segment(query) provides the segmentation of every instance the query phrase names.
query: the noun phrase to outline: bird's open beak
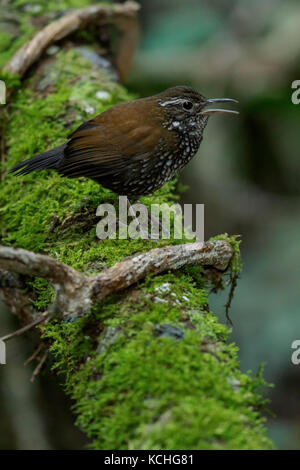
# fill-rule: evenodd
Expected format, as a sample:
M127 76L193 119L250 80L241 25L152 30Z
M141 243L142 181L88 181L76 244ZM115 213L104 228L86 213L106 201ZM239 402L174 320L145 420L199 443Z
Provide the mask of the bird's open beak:
M208 109L201 111L201 114L204 115L209 115L217 113L237 114L239 114L239 112L234 110L223 109L219 108L214 108L212 109ZM238 101L234 99L228 98L217 98L215 99L207 99L207 105L211 104L220 103L228 103L226 102L238 103Z

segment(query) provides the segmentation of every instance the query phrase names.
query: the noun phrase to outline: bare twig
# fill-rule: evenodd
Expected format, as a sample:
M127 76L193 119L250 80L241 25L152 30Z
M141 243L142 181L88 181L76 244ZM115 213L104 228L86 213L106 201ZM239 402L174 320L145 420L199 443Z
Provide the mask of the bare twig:
M235 290L237 286L237 281L239 276L236 274L235 274L231 276L230 283L230 289L228 297L228 299L225 306L226 316L227 321L232 327L233 325L233 323L230 317L229 312L234 295Z
M74 32L85 27L89 24L109 23L120 24L120 28L126 33L131 44L135 38L136 32L132 30L132 23L136 18L139 9L139 5L132 1L128 1L123 4L107 5L104 4L89 6L85 8L74 10L48 25L36 34L32 39L19 49L5 67L4 70L12 74L17 74L22 77L33 63L37 61L42 54L49 46L62 39ZM123 55L129 60L127 49L122 52L122 56L120 60L124 61ZM129 20L129 26L125 21Z
M19 336L23 334L36 326L41 323L46 321L49 315L49 313L48 312L44 312L39 318L21 328L7 335L0 338L0 341L7 341L17 336Z
M49 353L49 349L47 349L40 360L37 366L34 370L30 380L30 382L34 382L35 379L39 374L44 363L45 363Z
M21 249L15 249L10 247L0 246L0 268L11 271L45 278L53 285L56 291L56 297L53 307L65 317L75 314L79 315L87 312L94 303L103 299L112 293L126 288L145 278L148 274L158 274L165 271L178 269L186 265L198 264L213 267L222 271L226 269L232 256L232 247L228 242L219 240L204 243L198 242L164 247L154 249L121 262L95 276L87 276L53 258Z
M40 342L40 343L32 355L24 362L24 366L26 366L30 363L36 358L37 358L39 354L44 347L44 343L42 342Z

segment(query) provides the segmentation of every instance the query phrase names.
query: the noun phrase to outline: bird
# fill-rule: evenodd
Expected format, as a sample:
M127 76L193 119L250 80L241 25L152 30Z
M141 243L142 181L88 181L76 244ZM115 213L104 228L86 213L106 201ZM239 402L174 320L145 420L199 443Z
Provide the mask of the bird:
M186 166L198 151L209 116L219 113L238 114L236 110L207 107L219 103L238 103L236 99L226 98L208 99L189 86L175 86L155 95L116 105L79 126L73 133L68 136L68 142L21 162L9 171L19 175L25 175L35 171L50 169L54 170L64 177L74 178L87 177L118 194L133 200L151 194L169 181Z

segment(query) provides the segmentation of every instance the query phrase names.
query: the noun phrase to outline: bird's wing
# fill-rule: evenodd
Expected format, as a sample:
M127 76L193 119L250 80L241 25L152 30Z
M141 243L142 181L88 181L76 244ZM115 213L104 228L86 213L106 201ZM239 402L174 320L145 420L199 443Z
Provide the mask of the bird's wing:
M119 105L111 109L82 125L73 133L65 151L65 157L62 169L63 174L67 176L86 176L95 179L110 175L115 175L128 170L141 160L144 166L153 164L153 148L164 147L163 142L167 137L167 131L155 124L155 119L145 119L144 112L135 109L127 104L127 106Z

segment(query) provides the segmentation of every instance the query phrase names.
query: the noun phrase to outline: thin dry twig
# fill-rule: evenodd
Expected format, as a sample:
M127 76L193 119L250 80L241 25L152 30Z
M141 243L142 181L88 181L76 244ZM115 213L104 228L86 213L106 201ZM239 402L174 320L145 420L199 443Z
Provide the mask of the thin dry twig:
M41 323L46 321L49 315L49 312L44 312L41 316L41 317L28 324L21 328L7 335L0 338L0 341L5 341L5 342L17 336L19 336L23 334L36 326Z
M233 323L230 317L229 313L231 305L234 295L235 290L237 286L237 281L239 276L236 274L234 275L232 275L230 281L230 289L227 302L226 302L225 306L226 318L229 325L233 326Z
M39 374L41 370L43 365L46 361L49 354L49 349L47 349L40 360L37 366L34 370L30 380L30 382L34 382L35 379Z
M44 343L42 342L40 342L40 343L32 355L24 362L24 366L26 366L30 363L36 358L37 358L39 354L44 347Z

